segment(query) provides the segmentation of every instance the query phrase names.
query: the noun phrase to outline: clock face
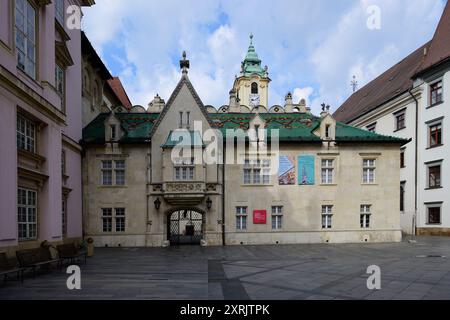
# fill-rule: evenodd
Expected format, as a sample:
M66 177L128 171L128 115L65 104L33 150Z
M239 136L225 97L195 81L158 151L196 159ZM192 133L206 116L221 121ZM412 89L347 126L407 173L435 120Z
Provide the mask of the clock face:
M249 104L254 107L261 105L260 104L260 96L257 94L252 94L250 95Z

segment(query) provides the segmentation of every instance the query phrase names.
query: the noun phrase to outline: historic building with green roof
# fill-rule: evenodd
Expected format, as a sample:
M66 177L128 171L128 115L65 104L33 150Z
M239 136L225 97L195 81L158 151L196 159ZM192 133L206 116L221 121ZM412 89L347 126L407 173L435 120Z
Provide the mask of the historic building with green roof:
M400 197L398 186L400 170L400 147L409 142L403 139L380 135L335 121L325 104L320 115L313 115L304 100L294 104L291 93L287 94L284 105L268 106L268 89L270 82L267 67L262 67L251 37L250 46L230 92L230 104L217 108L203 104L188 76L189 62L184 54L180 64L182 72L181 79L167 102L158 96L145 108L137 105L130 110L119 106L108 113L100 113L83 131L84 163L84 229L86 236L92 237L98 246L164 246L184 244L220 245L322 243L394 242L401 240L399 209Z

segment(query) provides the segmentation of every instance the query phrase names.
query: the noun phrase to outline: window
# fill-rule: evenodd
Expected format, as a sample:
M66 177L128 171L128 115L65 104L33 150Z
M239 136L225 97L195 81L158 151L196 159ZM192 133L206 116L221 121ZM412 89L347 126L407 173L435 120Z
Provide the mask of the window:
M401 111L403 112L397 113L395 114L396 124L396 130L401 130L405 128L406 128L405 123L405 111Z
M116 185L122 186L125 185L125 161L123 160L116 160L115 163L115 167Z
M64 0L56 0L55 3L55 17L58 22L64 27Z
M36 124L20 115L17 115L17 148L28 151L36 154Z
M441 164L434 164L428 166L428 188L440 188L441 186Z
M110 125L111 135L111 140L114 141L117 139L117 126L115 124L111 124L113 125Z
M63 195L62 206L62 235L64 238L67 234L67 200Z
M187 127L191 126L190 125L190 112L187 112Z
M439 81L435 83L430 85L430 106L432 106L441 103L443 100L443 92L442 81Z
M330 130L331 126L330 125L326 125L325 130L325 136L327 139L330 138Z
M375 182L375 160L373 159L364 159L363 162L363 183L369 184Z
M65 111L65 70L57 64L56 63L55 70L55 81L56 89L61 98L61 111Z
M258 94L258 84L254 82L251 84L251 94Z
M36 78L36 43L35 39L36 33L36 12L33 6L26 0L15 0L15 38L17 61L17 67L34 79Z
M247 207L236 207L236 229L239 230L246 230L247 228Z
M376 123L372 123L374 124L369 125L366 127L367 131L375 133L376 131Z
M400 154L400 168L404 168L406 167L405 162L405 149L401 149Z
M322 207L322 229L331 229L332 227L332 210L333 206L327 205L323 206Z
M272 230L280 230L282 229L283 221L283 207L281 206L273 206L272 209Z
M175 180L180 181L193 181L194 179L195 173L195 169L194 158L191 158L187 159L177 159L175 162L174 171L175 169Z
M108 161L102 161L102 185L109 186L110 186L113 184L112 179L112 161L110 160L106 160Z
M400 210L403 214L405 211L405 189L406 183L404 182L402 182L400 186Z
M32 190L20 188L18 190L18 235L20 241L35 240L37 239L37 192Z
M244 184L266 185L270 183L270 175L271 161L268 159L259 160L255 160L245 159L243 172L244 176Z
M427 224L441 224L441 206L433 205L431 205L427 207L428 214L427 215Z
M321 176L322 184L332 184L333 182L334 161L335 160L326 159L324 160L322 160L322 171Z
M66 173L66 152L67 151L63 150L61 152L61 169L62 175L65 175Z
M116 208L115 211L116 215L115 219L116 223L116 232L125 232L125 208Z
M360 216L360 222L361 228L370 228L371 212L371 205L361 205Z
M442 123L434 123L436 124L429 125L429 146L430 148L442 145Z
M102 227L103 232L112 232L112 209L110 208L103 208L102 211L102 219L103 229Z
M180 118L179 119L179 128L182 128L183 126L183 112L180 111L179 114Z

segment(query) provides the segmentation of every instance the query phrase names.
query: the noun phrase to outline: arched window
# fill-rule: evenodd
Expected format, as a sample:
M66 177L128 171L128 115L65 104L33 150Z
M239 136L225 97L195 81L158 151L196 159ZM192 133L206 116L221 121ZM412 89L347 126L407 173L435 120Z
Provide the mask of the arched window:
M258 85L255 81L253 84L252 82L251 89L251 93L254 94L258 94Z

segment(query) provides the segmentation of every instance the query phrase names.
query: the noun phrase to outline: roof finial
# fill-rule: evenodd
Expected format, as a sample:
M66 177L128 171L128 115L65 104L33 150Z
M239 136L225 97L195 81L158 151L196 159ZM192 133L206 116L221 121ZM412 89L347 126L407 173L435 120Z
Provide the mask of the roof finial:
M253 45L253 38L254 36L251 32L250 37L250 45Z
M182 73L185 74L187 74L190 66L190 61L186 59L187 55L186 56L186 51L183 51L182 56L182 58L184 59L180 60L180 68L182 69Z

